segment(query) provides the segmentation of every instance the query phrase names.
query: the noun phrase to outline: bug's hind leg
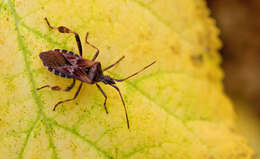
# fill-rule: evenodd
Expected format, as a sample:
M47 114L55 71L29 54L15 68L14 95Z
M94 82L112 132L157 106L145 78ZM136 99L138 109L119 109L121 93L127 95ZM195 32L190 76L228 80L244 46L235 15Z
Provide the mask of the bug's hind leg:
M96 85L103 95L105 97L104 106L106 112L108 115L108 111L106 105L107 97L105 93L102 89L97 83Z
M99 54L99 49L95 46L93 44L89 43L87 39L88 39L89 32L88 34L88 32L86 33L85 42L93 48L96 49L96 52L93 58L92 57L92 61L96 61L95 60Z
M60 104L74 100L75 100L79 93L82 87L82 83L83 84L81 81L79 88L78 86L78 89L75 94L73 98L61 101L60 101L56 104L55 105L53 109L54 112L59 104L60 106Z
M40 90L44 88L51 88L52 90L59 91L69 91L74 87L75 83L75 79L72 80L74 81L70 84L72 85L70 85L66 88L65 89L58 86L55 86L45 85L39 88L36 89L39 90Z
M81 57L82 55L82 46L79 35L75 32L64 26L60 26L56 27L51 26L47 18L46 17L44 18L46 22L50 29L56 29L61 33L72 33L76 36L75 37L77 44L80 55Z

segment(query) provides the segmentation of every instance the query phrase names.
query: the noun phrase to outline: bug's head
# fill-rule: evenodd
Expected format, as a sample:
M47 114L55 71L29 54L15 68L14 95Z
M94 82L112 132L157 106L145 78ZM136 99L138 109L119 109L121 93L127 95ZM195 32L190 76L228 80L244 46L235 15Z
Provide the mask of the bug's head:
M109 76L107 75L103 75L105 76L101 76L101 80L103 83L111 85L111 84L115 84L115 80Z

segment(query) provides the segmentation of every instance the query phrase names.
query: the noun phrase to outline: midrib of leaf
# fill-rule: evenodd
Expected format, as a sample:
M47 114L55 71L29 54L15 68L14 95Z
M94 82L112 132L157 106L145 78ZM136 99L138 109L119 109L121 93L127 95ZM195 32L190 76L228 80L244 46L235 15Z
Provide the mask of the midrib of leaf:
M37 116L31 127L28 129L25 140L19 152L18 157L18 158L23 159L24 150L28 144L30 136L31 136L33 130L40 119L43 118L43 123L45 127L47 135L48 135L49 146L51 147L53 151L52 158L55 159L59 159L58 154L56 150L56 147L53 141L52 136L51 134L53 130L52 126L52 122L48 121L48 120L45 114L42 110L43 105L42 104L38 95L36 91L36 87L35 82L28 59L27 54L30 52L23 41L21 37L21 35L19 27L21 25L16 11L14 6L11 0L8 0L8 2L10 9L12 15L15 21L15 29L17 32L17 38L19 47L21 48L25 66L25 71L26 71L29 82L31 85L31 91L33 99L38 108ZM70 131L70 132L79 137L81 137L82 140L86 142L91 146L92 146L97 149L96 150L102 154L107 158L111 158L109 155L100 149L98 147L88 140L83 140L83 138L78 134L72 131ZM61 127L65 130L69 130L64 127ZM58 126L60 125L55 125Z
M22 54L24 58L25 70L27 74L27 76L31 85L31 90L32 96L36 105L37 105L38 109L36 120L33 123L31 127L30 127L23 145L22 146L19 153L19 158L22 159L23 157L24 151L26 147L28 144L30 136L36 124L42 116L44 119L45 122L46 120L46 119L43 113L42 108L42 104L40 101L39 97L36 92L35 80L34 80L30 65L28 59L27 55L29 51L22 39L21 36L21 34L19 28L19 20L18 20L16 11L13 4L12 4L11 0L8 0L8 3L12 14L15 21L15 29L17 32L17 36L18 44L22 51ZM52 141L52 138L47 128L49 127L44 121L44 124L47 130L47 134L49 137L50 146L53 150L53 158L56 159L58 158L57 155L55 146Z

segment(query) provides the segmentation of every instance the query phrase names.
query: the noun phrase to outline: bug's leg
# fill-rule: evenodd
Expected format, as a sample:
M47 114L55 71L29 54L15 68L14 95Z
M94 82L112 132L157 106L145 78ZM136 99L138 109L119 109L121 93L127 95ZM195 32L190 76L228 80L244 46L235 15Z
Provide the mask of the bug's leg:
M58 87L60 86L55 86L45 85L39 88L36 89L39 90L40 90L44 88L51 88L52 90L59 91L69 91L74 87L75 83L75 79L72 80L74 81L70 84L72 85L70 85L66 88L65 89L63 88Z
M80 55L81 57L82 55L82 46L79 35L75 32L64 26L55 27L51 26L47 18L46 17L44 18L46 22L50 29L56 29L61 33L72 33L76 36L75 37L77 44Z
M109 66L104 69L103 68L103 72L111 68L117 64L126 57L124 56L123 56L113 64Z
M124 107L125 113L127 124L128 129L130 129L129 118L128 120L128 115L125 103L119 88L115 85L111 84L111 86L115 88L118 92L119 94Z
M75 100L79 93L81 89L83 82L81 82L80 85L73 98L61 101L60 101L56 104L55 105L53 109L54 112L59 104L60 106L60 104L74 100Z
M74 78L73 81L71 84L72 85L70 85L64 90L66 91L70 91L75 85L76 80Z
M92 61L96 61L95 60L99 54L99 49L95 46L93 44L89 43L87 39L89 34L88 32L86 33L85 42L93 48L96 49L96 52L93 58L92 57Z
M104 106L106 112L108 115L108 111L106 105L107 97L105 93L100 86L96 83L96 85L103 95L105 97Z

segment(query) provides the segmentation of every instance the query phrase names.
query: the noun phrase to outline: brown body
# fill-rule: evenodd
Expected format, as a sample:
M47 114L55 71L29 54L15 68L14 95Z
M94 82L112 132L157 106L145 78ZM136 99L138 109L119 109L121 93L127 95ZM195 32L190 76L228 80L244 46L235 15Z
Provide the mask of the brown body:
M56 75L66 78L70 78L73 79L72 84L67 87L68 88L63 89L58 86L54 86L46 85L39 88L37 90L44 88L50 88L57 91L70 91L74 87L76 79L81 82L73 98L58 102L53 108L54 112L58 105L70 101L75 100L79 93L82 87L82 83L95 84L101 92L105 98L104 107L107 114L108 112L106 104L107 97L105 93L99 85L98 82L102 82L111 86L117 90L124 106L127 123L128 128L130 127L126 108L120 89L116 86L116 82L121 82L126 80L134 76L143 71L155 63L155 61L149 65L145 67L139 71L123 79L115 79L110 77L103 74L103 72L111 68L115 65L119 63L124 57L122 57L117 61L113 64L109 66L104 69L101 68L101 63L95 60L99 54L99 49L94 46L87 41L88 32L85 39L87 44L96 49L96 53L92 59L90 60L82 58L82 47L80 39L78 34L63 26L60 26L56 28L51 26L46 17L45 19L50 29L56 29L62 33L74 33L78 47L79 52L80 56L70 51L60 49L56 49L43 52L39 55L44 65L48 70Z
M70 51L58 49L54 49L56 50L51 50L44 52L40 53L40 57L44 65L48 70L56 75L66 78L72 78L89 84L93 84L100 81L101 77L103 74L100 62L95 61L91 61L87 59L84 59L78 55Z

